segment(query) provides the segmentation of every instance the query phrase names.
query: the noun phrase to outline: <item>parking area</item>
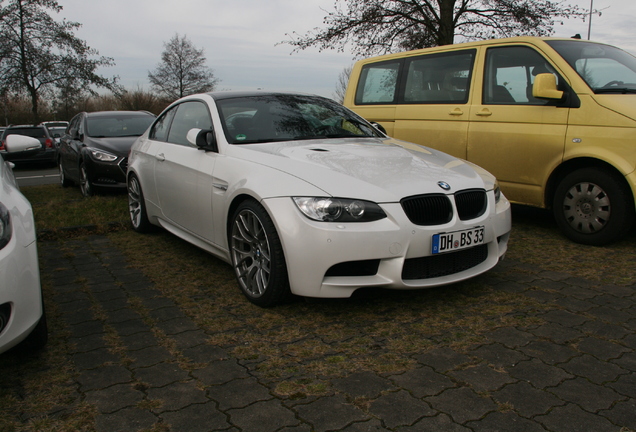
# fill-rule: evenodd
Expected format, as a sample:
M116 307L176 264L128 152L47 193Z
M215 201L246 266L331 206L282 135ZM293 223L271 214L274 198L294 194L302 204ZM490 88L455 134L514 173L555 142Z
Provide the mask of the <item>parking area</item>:
M300 300L272 309L261 309L246 302L236 287L230 267L172 237L162 234L138 238L139 248L165 266L162 275L123 244L122 234L92 236L40 243L41 266L54 334L47 350L64 352L55 402L29 404L30 412L4 413L5 424L18 421L28 430L170 431L561 431L586 430L624 432L636 429L636 290L632 279L611 278L625 262L611 258L619 251L606 249L608 258L595 273L568 272L522 259L524 251L511 249L509 257L494 270L469 282L437 289L412 292L366 292L347 300ZM28 399L40 390L14 367L15 375L3 377L3 393ZM539 231L533 225L512 232L520 246L528 232ZM209 277L193 278L202 268ZM3 369L15 359L3 357ZM633 238L625 248L633 252Z

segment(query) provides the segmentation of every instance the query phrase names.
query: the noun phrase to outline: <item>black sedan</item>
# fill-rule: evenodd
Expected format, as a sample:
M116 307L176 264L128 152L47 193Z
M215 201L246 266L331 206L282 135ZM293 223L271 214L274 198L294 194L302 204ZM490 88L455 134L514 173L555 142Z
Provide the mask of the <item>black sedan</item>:
M144 111L102 111L100 112L83 112L76 115L71 121L65 135L60 139L58 163L60 175L60 183L65 187L75 184L79 185L84 196L92 196L98 188L126 188L127 157L131 146L138 136L142 135L155 118L154 114Z

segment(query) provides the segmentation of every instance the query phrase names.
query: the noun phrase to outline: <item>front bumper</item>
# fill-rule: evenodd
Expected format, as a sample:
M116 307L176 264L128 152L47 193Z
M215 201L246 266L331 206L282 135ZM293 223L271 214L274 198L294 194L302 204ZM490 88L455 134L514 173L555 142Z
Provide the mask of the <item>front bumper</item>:
M326 297L337 298L350 297L355 290L365 287L377 287L395 289L415 289L439 286L461 281L478 275L494 267L505 254L511 228L511 217L510 204L504 196L495 205L494 194L488 193L488 210L481 217L463 222L457 218L457 211L451 221L443 225L421 226L413 224L407 217L399 203L380 205L389 217L378 221L366 223L329 223L312 221L302 215L290 198L286 197L263 200L263 204L271 215L281 239L285 255L291 290L294 294L310 297ZM452 232L477 227L484 226L484 246L442 254L432 254L432 238L434 234Z

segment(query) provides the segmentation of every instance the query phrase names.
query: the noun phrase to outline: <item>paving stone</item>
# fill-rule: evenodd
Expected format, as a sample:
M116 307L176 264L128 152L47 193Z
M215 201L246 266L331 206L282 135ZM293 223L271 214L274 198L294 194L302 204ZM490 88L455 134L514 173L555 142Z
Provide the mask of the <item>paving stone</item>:
M258 431L266 432L275 431L285 426L298 426L300 422L292 411L282 406L278 401L271 400L269 401L259 401L245 408L239 409L229 410L230 423L235 425L243 431Z
M606 385L621 394L636 399L636 373L632 372L631 373L620 376L615 382L609 383Z
M135 369L134 373L137 379L147 384L151 387L162 387L176 382L189 380L189 374L174 363L160 363L149 367Z
M470 362L471 359L465 355L457 352L449 348L440 348L415 356L416 360L421 364L426 366L430 366L438 372L444 372L453 369L458 366Z
M594 335L601 338L612 339L618 340L623 339L626 335L630 334L625 328L619 325L614 324L610 324L599 321L589 321L578 328L586 333Z
M596 412L603 409L608 409L617 401L626 399L625 397L606 387L594 384L583 378L576 378L574 379L565 381L554 387L547 389L550 392L554 394L564 401L575 403L587 411L592 412Z
M533 359L528 361L523 361L512 367L508 371L511 376L524 381L532 383L532 385L540 389L547 387L556 385L562 381L574 377L562 369L553 366L549 366L537 359Z
M633 296L634 292L634 287L626 286L621 286L613 284L603 285L603 286L599 287L599 291L618 297L628 297Z
M580 351L590 354L601 360L607 360L619 358L623 353L629 351L629 349L615 343L592 337L588 337L580 341L577 346Z
M301 418L309 422L314 428L316 432L326 431L339 430L352 423L370 419L366 414L356 407L348 403L342 394L333 396L324 397L305 405L297 405L295 408ZM232 420L234 423L234 414L231 410ZM255 428L250 429L245 430L260 430Z
M531 341L535 339L533 335L527 332L518 330L518 329L511 327L503 327L505 328L500 328L488 333L486 338L502 344L509 348L515 348L526 345Z
M554 303L563 297L560 293L541 290L539 289L532 289L525 292L523 294L534 299L538 301L538 302L551 304Z
M235 360L228 360L224 361L218 361L211 363L207 367L193 371L192 375L201 381L206 386L218 385L226 383L235 379L246 378L249 376L245 368L237 364Z
M599 414L607 418L614 423L632 431L636 430L636 399L632 398L628 400L619 402L609 410L599 412Z
M617 432L621 429L611 423L604 417L586 412L579 407L573 404L568 404L565 406L556 408L546 415L534 417L534 420L544 425L549 431L554 432L589 431L600 432Z
M370 372L360 372L358 373L354 373L344 378L331 380L332 385L337 389L347 394L353 398L365 397L371 399L377 398L383 391L389 391L395 389L394 385L387 379Z
M107 312L111 312L129 308L130 306L129 302L127 297L123 297L121 298L117 298L106 301L101 302L100 305L103 310Z
M589 288L585 288L575 283L572 283L571 279L563 281L565 285L561 288L560 292L565 295L572 296L584 300L594 298L599 293Z
M105 389L101 389L94 391L90 391L85 394L85 401L96 406L99 413L112 413L125 408L135 406L145 398L145 394L143 392L136 390L129 384L118 384Z
M104 335L104 327L102 322L96 320L94 321L85 322L78 324L69 326L71 330L71 338L80 338L96 334L100 335Z
M552 310L542 315L543 318L549 322L559 324L568 327L574 327L580 325L589 320L590 319L582 315L563 310Z
M470 366L465 369L449 372L449 374L458 380L467 383L478 393L483 392L492 391L500 388L509 383L517 381L506 373L499 372L484 364L474 366Z
M150 316L154 319L161 322L170 320L180 318L180 319L187 318L185 314L177 306L173 304L172 306L166 306L154 309L149 312ZM164 298L154 298L144 302L144 304L158 301L163 301Z
M204 344L199 344L191 348L187 348L183 350L183 354L194 362L199 363L207 363L221 360L225 360L229 358L228 353L223 349L212 345ZM192 332L185 332L178 335L174 336L175 340L178 340L185 335L186 339L192 336ZM198 341L200 334L194 338Z
M107 350L105 347L94 350L73 355L72 360L78 370L94 369L95 368L109 362L117 362L121 359Z
M401 432L435 432L471 432L473 431L456 423L447 415L442 413L434 417L426 417L419 421L411 427L406 427L398 429Z
M429 405L422 401L413 397L407 391L402 390L386 394L378 398L369 405L369 412L373 415L381 419L385 425L391 429L401 426L408 426L414 424L420 417L436 415L437 411L432 410Z
M188 349L193 348L206 343L209 337L203 330L199 329L196 330L188 331L177 334L172 336L172 339L175 343L177 348L181 350L187 351ZM192 361L200 361L194 359ZM222 351L220 348L216 348Z
M553 365L564 362L580 354L575 350L566 345L558 344L543 340L534 341L526 346L519 349L520 351L524 352L528 357L539 358L546 364Z
M132 352L149 347L158 346L159 341L156 337L152 331L148 330L135 333L131 335L120 335L120 340L126 350Z
M95 320L94 314L90 308L90 303L91 302L87 301L86 306L79 309L77 309L74 307L69 311L64 312L64 321L71 325L79 324Z
M589 300L597 305L606 306L614 309L621 310L629 306L625 301L625 299L608 294L601 294Z
M150 429L153 425L157 423L158 418L153 414L146 410L137 408L126 408L107 415L100 415L96 417L96 431L101 432L126 431L134 431Z
M166 348L159 346L153 346L134 351L130 351L126 354L132 359L132 368L142 368L157 364L165 361L169 361L173 359L172 355Z
M589 300L581 300L576 298L570 297L563 297L558 299L554 303L570 311L577 312L584 312L598 306Z
M396 385L407 390L417 397L420 398L437 395L449 388L455 387L455 384L447 377L436 372L431 367L423 367L408 371L400 375L395 375L390 378Z
M496 290L516 294L523 293L529 290L529 286L525 284L519 283L515 281L506 281L497 285Z
M128 308L123 309L119 309L108 313L108 317L106 318L106 322L110 324L123 322L133 320L139 320L141 319L140 315L136 312Z
M124 336L131 335L142 332L147 332L150 328L140 319L136 319L134 320L129 320L122 322L111 323L110 325L115 329L120 336Z
M607 322L617 324L621 324L627 321L632 317L629 312L621 311L614 308L603 306L602 306L585 311L587 312L585 313Z
M636 352L627 353L622 355L619 359L612 360L611 363L616 364L624 369L628 370L632 372L636 372Z
M236 379L222 385L207 387L208 396L217 402L220 409L225 410L235 408L242 408L247 406L256 401L265 401L273 398L268 389L253 378Z
M177 318L166 321L157 322L156 326L166 333L168 335L176 335L188 331L194 331L199 329L198 326L189 318L185 317L183 318Z
M543 325L529 331L536 336L549 339L558 344L561 344L573 341L584 336L582 332L572 328L555 323L548 323L550 324Z
M508 348L498 343L493 343L495 344L483 345L471 352L471 354L485 360L490 364L496 367L505 368L513 366L519 362L528 359L528 357L520 351Z
M148 399L161 402L161 406L152 410L158 414L167 411L174 411L182 409L193 404L200 404L208 402L204 391L198 388L196 381L192 380L191 381L174 383L158 388L151 388L147 390Z
M364 422L355 422L341 430L341 432L380 432L389 431L389 429L384 428L378 419L372 419ZM288 432L288 430L284 428L284 432ZM309 429L305 432L311 432Z
M586 354L573 359L559 366L567 372L580 377L586 378L595 383L600 384L617 379L619 375L626 373L627 371L614 364L600 361L593 357Z
M87 352L98 349L106 348L107 346L102 334L93 334L88 336L75 338L70 338L68 342L72 345L69 349L70 354L78 353Z
M130 371L123 366L115 365L107 365L82 372L77 379L82 391L87 391L106 388L116 384L128 383L132 381L132 375Z
M493 412L486 415L486 417L478 421L469 422L465 425L479 432L498 432L503 431L526 432L545 432L545 429L539 424L531 420L523 418L512 412Z
M176 308L176 305L174 301L165 297L151 297L153 298L143 299L142 302L145 307L150 310L153 311L164 308ZM157 319L161 319L161 317L153 315Z
M508 403L512 405L515 411L525 417L532 417L539 414L545 414L549 410L555 406L563 405L565 403L546 391L537 389L526 382L518 382L506 386L502 389L492 394L492 398L502 404Z
M497 406L491 399L479 396L471 389L465 387L461 388L457 388L444 391L441 395L425 398L425 401L429 402L434 409L450 415L453 420L461 424L472 420L476 420L482 417L488 412L497 410Z
M160 415L166 425L170 425L170 430L175 431L200 432L204 432L224 430L228 429L231 425L227 422L226 415L218 411L212 402L201 404L193 404L177 411L169 412L165 412Z

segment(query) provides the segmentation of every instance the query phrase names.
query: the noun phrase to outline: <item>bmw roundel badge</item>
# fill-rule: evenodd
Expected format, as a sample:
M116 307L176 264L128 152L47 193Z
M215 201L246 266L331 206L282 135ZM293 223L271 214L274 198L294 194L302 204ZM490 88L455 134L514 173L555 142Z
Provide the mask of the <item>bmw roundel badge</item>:
M451 189L451 186L447 183L443 181L438 181L437 183L443 190L447 191Z

